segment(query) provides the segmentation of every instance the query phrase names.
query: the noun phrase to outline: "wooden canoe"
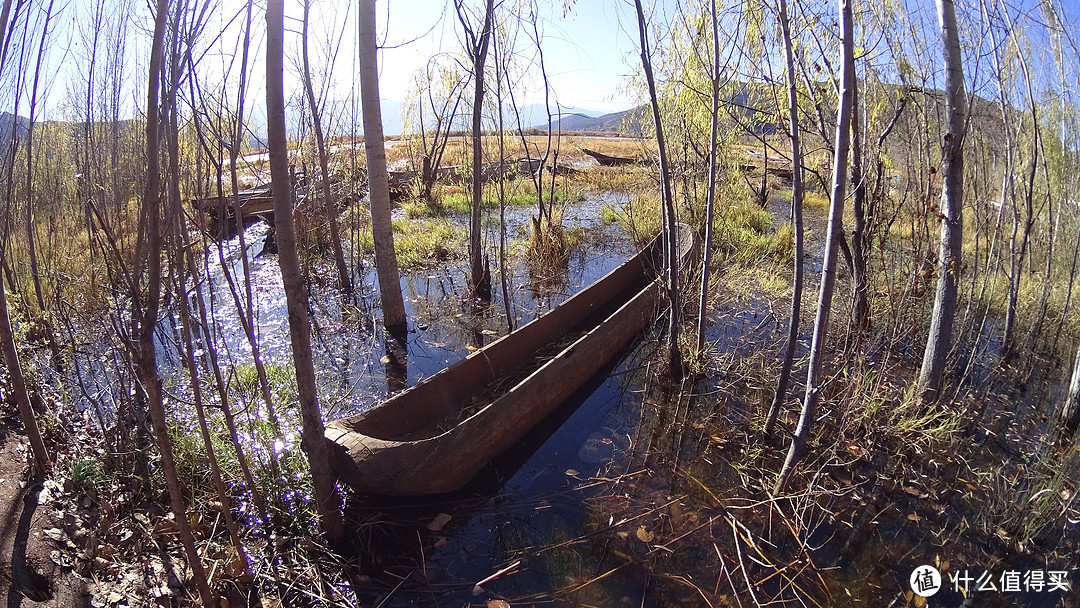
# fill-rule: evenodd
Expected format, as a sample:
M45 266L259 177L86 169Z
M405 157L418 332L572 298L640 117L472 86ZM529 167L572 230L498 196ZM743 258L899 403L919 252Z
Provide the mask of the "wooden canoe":
M600 165L612 167L630 165L642 165L647 164L648 160L644 158L632 158L612 156L590 150L591 149L583 148L582 151L589 156L595 159Z
M654 279L662 258L662 245L659 236L652 244L602 278L547 313L410 388L361 413L328 423L325 434L331 449L331 464L341 480L360 492L382 495L410 495L439 494L457 490L475 476L490 460L512 446L552 412L652 322L664 296L661 284ZM680 264L687 264L696 253L696 233L682 224L677 237ZM487 397L492 384L505 383L506 377L521 378L507 391ZM528 368L545 349L558 352L534 369Z

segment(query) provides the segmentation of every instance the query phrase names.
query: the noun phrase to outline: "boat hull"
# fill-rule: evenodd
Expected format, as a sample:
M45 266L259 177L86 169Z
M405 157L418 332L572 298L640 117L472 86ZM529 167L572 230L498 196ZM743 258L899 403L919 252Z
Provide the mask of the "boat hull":
M651 281L653 261L659 259L659 242L655 243L558 307L411 388L358 415L331 422L326 429L332 465L342 481L358 491L382 495L419 495L451 492L464 486L493 458L508 449L556 409L611 360L653 320L664 293L659 283ZM545 346L568 335L578 337L504 393L459 422L454 417L486 386L505 375ZM437 420L455 420L441 428L431 423Z

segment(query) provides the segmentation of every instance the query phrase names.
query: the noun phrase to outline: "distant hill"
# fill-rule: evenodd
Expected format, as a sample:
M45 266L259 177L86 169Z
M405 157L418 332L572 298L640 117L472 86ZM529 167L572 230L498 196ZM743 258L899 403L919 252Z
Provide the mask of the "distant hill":
M604 114L599 116L591 116L578 112L564 113L550 123L551 129L576 132L611 132L624 133L630 135L640 135L642 131L642 124L640 118L646 114L642 113L648 109L644 105L624 111ZM545 130L550 126L546 123L538 123L535 128Z
M549 126L553 129L572 132L594 132L623 133L629 135L639 135L643 132L641 118L647 116L648 106L644 105L624 111L608 113L595 116L579 112L565 112L559 117L554 117ZM534 123L534 128L542 130L548 129L549 125L544 122Z
M29 124L29 119L7 112L0 112L0 159L7 160L8 151L11 145L13 133L21 139L25 137Z
M563 114L561 120L552 120L551 128L574 132L604 132L619 133L635 136L640 135L652 128L652 120L651 109L648 104L644 104L621 112L609 113L594 117L579 113ZM771 135L783 127L763 120L754 108L761 96L755 91L756 87L745 85L727 99L721 101L729 113L738 117L740 122L753 132L760 135ZM534 127L545 131L548 127L547 123L541 122Z

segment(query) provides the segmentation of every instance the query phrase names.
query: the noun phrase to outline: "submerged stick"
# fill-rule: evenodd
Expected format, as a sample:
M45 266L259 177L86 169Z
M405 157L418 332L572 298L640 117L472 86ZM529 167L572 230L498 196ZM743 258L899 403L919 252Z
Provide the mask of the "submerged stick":
M493 574L476 583L473 589L473 596L483 593L482 585L486 584L515 569L522 563L519 559L509 566L499 570Z

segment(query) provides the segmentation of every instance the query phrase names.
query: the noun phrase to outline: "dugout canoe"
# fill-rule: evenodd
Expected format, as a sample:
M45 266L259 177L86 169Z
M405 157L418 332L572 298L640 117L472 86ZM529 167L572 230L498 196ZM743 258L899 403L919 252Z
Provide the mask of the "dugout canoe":
M587 155L595 159L601 165L611 167L631 165L643 165L648 163L648 159L644 158L632 158L611 156L585 148L581 150Z
M364 493L399 496L449 493L462 487L496 456L512 446L567 399L655 319L658 307L666 298L657 271L662 266L662 244L660 236L638 254L552 310L410 388L361 413L328 423L325 433L330 449L332 467L343 482ZM676 238L680 266L685 266L696 255L697 237L691 228L681 224ZM509 386L509 390L495 391L498 385Z

